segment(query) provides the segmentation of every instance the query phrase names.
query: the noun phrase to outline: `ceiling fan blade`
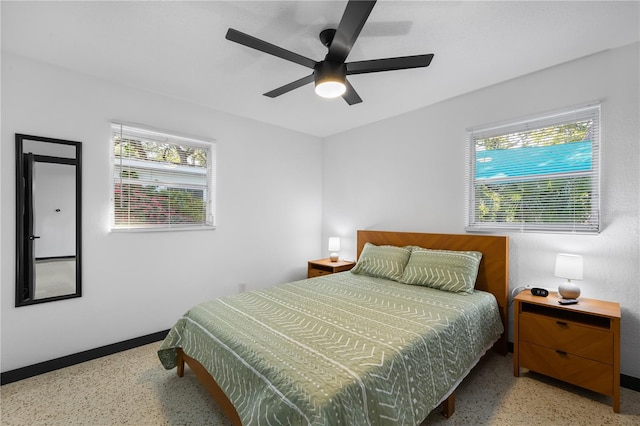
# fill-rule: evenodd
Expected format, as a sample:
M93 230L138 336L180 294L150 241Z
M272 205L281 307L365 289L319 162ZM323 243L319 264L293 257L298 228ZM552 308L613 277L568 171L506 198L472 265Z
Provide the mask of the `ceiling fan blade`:
M350 0L347 5L329 48L327 59L338 62L344 62L349 54L366 21L376 2L375 0L371 1Z
M287 84L264 94L264 96L274 98L281 95L300 87L305 85L314 81L314 75L312 74L302 78L293 82Z
M363 102L362 101L362 100L351 84L350 85L349 81L345 80L346 91L345 92L342 96L345 101L350 105L352 105Z
M347 71L347 75L397 70L424 67L429 66L435 54L427 54L425 55L419 55L400 57L361 61L346 63Z
M225 37L226 39L266 53L301 65L312 69L316 66L316 61L267 42L254 37L231 28L229 28Z

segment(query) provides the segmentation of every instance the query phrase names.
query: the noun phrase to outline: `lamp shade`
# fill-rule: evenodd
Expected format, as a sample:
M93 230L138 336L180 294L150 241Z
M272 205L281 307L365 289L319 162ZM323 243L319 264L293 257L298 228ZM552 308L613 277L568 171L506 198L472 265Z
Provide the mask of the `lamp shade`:
M576 299L580 296L581 292L579 287L570 280L575 279L580 281L583 277L583 257L579 255L567 254L557 254L555 268L555 276L567 279L558 286L558 293L565 299Z
M579 255L558 253L556 257L555 270L555 276L572 280L572 279L581 280L583 279L583 257Z
M332 252L341 250L340 249L340 238L338 237L330 237L329 239L328 246L328 250Z

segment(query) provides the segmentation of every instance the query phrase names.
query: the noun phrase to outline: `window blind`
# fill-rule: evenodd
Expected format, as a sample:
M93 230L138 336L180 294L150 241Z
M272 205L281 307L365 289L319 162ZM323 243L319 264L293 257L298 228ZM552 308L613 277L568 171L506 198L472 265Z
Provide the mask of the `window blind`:
M466 225L468 230L498 229L516 229L524 231L600 232L600 104L591 104L540 116L489 127L470 129L467 133L467 147Z
M177 229L211 227L214 225L215 147L213 143L117 123L111 125L112 134L113 166L112 229Z

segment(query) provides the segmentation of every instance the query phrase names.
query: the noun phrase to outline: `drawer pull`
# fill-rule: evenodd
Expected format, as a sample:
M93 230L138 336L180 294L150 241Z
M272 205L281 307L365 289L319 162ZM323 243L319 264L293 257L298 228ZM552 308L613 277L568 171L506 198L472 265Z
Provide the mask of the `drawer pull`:
M559 355L566 356L567 354L567 352L559 350L555 350L557 354L558 353Z
M556 321L557 324L561 326L567 326L568 324L566 322L562 321Z

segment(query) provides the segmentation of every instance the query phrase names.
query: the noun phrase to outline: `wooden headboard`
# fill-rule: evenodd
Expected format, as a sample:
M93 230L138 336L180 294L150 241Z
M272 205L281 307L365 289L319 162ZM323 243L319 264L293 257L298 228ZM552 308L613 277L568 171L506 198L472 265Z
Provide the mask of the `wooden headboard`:
M358 259L366 242L378 245L385 245L402 246L413 245L431 249L470 251L478 251L484 253L479 267L475 288L492 293L496 297L505 331L499 341L494 346L494 350L503 354L507 354L507 348L509 275L509 244L508 237L504 236L471 235L461 234L437 234L383 231L363 230L357 230L357 253Z

